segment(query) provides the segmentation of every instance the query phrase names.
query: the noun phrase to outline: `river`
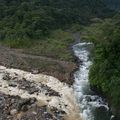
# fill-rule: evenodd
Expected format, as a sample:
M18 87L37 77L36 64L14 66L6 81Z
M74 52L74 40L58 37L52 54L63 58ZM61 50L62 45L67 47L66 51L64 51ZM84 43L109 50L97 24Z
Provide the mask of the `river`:
M92 62L89 56L90 56L90 51L89 49L91 45L91 43L90 43L82 42L84 43L80 43L73 46L73 50L76 57L79 57L77 58L81 61L83 61L79 63L79 69L74 73L74 77L75 81L73 86L76 99L80 109L80 114L83 120L111 120L111 116L109 108L107 103L103 99L90 89L90 86L88 78L89 71L90 67L92 64Z

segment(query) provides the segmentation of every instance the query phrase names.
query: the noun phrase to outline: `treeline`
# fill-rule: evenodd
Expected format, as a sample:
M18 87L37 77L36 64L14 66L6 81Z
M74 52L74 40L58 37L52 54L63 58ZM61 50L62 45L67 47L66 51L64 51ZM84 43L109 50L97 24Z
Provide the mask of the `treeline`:
M94 88L98 91L102 91L103 95L105 95L108 101L112 107L111 107L113 112L117 115L118 115L118 120L120 119L120 15L116 15L111 19L101 20L97 20L96 23L93 24L86 28L85 29L86 32L83 32L82 37L83 35L83 39L91 40L94 44L94 48L92 56L93 58L93 64L91 67L89 75L90 85L91 83L92 88Z
M109 7L116 10L120 10L120 0L105 0L105 2L107 5Z
M106 8L106 7L104 3L99 0L0 0L0 40L6 40L4 39L10 40L17 39L40 39L45 36L48 36L51 30L64 27L68 25L70 25L74 23L87 24L91 18L96 17L106 17L112 13Z

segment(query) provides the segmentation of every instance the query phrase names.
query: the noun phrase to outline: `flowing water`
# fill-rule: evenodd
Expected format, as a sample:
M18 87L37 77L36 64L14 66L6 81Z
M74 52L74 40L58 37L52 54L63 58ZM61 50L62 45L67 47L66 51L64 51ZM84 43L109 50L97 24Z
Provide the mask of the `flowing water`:
M111 120L111 116L109 110L109 108L107 104L104 100L93 92L90 88L89 82L88 80L89 68L92 63L89 56L89 47L93 44L89 43L80 43L78 44L73 46L73 50L75 55L77 56L80 61L82 61L79 66L79 68L74 74L75 82L73 88L74 86L74 90L76 98L77 101L80 109L80 113L83 120Z

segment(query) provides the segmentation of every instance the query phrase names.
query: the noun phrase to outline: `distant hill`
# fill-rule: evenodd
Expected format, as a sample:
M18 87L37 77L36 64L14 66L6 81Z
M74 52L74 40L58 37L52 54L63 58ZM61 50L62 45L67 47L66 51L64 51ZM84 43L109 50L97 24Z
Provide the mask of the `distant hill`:
M120 10L120 0L105 0L105 1L107 5L108 6L113 9Z
M103 0L0 0L0 40L7 39L27 39L25 38L34 39L41 39L42 36L46 36L52 29L57 29L62 27L66 25L69 25L73 23L77 23L84 24L89 23L89 20L94 17L106 17L109 15L109 11L110 12L102 1Z

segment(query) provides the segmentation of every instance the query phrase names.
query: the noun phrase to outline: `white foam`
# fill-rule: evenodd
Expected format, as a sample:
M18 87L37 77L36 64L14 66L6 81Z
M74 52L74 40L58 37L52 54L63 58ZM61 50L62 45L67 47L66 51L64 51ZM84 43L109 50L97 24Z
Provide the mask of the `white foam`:
M90 45L92 43L88 43L84 42L85 43L80 43L74 46L73 47L74 52L77 57L82 61L82 63L79 67L79 70L74 74L75 82L73 86L74 87L74 91L76 98L77 101L80 107L80 113L82 117L83 120L94 120L94 117L92 113L92 108L96 107L100 107L102 106L106 108L108 111L109 109L109 108L107 104L103 102L101 97L94 95L91 94L89 95L85 93L84 88L90 89L88 77L89 72L89 68L92 63L89 59L89 52L86 48L86 46Z

